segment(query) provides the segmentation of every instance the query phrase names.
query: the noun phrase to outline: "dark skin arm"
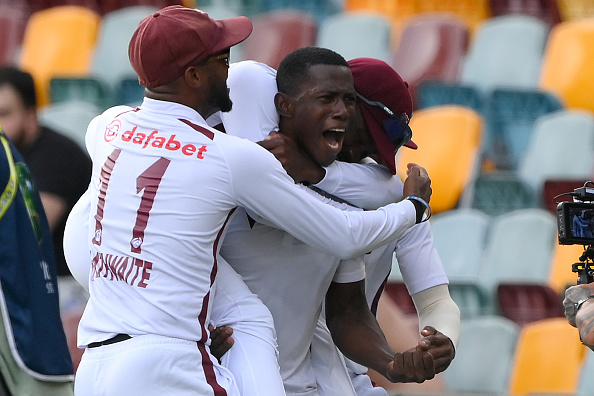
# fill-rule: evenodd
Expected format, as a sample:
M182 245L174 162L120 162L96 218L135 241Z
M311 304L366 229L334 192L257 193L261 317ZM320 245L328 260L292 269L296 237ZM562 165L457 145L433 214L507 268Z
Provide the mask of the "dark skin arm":
M292 177L294 181L308 184L315 184L321 181L325 175L325 169L313 161L311 157L300 149L292 138L277 132L273 132L264 140L257 143L263 147L270 151L281 163L286 172ZM431 186L431 181L425 169L416 164L408 164L407 173L407 178L404 183L403 192L404 197L412 195L417 196L429 203L432 192ZM417 223L421 221L425 208L422 204L416 201L411 201L415 207L417 214Z
M415 382L420 383L434 377L436 372L433 356L428 352L430 347L429 340L422 339L416 346L402 353L395 353L388 344L382 331L375 317L369 309L364 295L364 281L345 284L332 283L327 293L326 300L326 320L334 341L338 348L350 359L376 371L392 382Z
M323 167L318 164L306 153L298 147L294 139L286 135L276 132L271 132L263 141L257 142L263 147L270 151L282 165L285 170L293 179L296 183L315 184L321 181L325 175L325 171Z

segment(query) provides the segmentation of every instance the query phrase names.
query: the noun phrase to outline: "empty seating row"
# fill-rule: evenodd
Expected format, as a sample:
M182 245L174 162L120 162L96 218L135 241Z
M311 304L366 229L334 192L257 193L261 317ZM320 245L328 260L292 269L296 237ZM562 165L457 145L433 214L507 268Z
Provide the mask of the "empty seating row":
M554 318L536 321L522 327L505 318L498 316L483 316L462 321L460 343L457 350L456 357L443 375L451 393L524 395L531 394L571 394L592 395L592 374L591 370L594 363L594 353L581 345L576 329L570 326L565 318Z
M452 297L460 307L463 319L490 314L498 314L512 320L520 326L540 319L563 316L561 300L566 287L577 282L577 274L572 272L572 263L578 261L584 249L580 246L562 246L557 243L557 227L555 215L546 210L533 208L518 210L494 217L475 209L456 209L437 215L430 221L436 249L441 258L450 282L449 286ZM402 287L398 264L395 259L387 287L388 293L401 305L406 313L414 313Z

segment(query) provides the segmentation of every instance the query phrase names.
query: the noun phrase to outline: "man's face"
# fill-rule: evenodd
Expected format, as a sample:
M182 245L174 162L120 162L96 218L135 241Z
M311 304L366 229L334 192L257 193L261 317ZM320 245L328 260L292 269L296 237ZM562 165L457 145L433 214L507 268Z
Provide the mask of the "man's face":
M205 66L209 68L210 74L208 80L208 85L210 93L209 105L218 111L227 112L231 110L232 106L232 102L229 95L229 90L226 83L228 75L229 59L230 52L227 50L211 57L205 62Z
M381 157L373 140L361 113L359 105L357 106L356 113L351 117L348 129L344 139L342 150L337 157L340 161L352 163L358 163L363 159L367 157L373 158L377 163L382 163Z
M21 147L24 142L27 128L28 128L35 111L34 109L26 109L20 96L14 88L7 84L0 85L0 125L7 136L17 147Z
M345 132L348 125L349 119L355 110L356 94L354 88L352 76L349 68L345 66L323 65L314 65L309 68L308 79L302 86L300 91L294 98L294 123L296 136L292 136L300 147L312 157L314 161L323 166L328 166L334 161L341 150Z

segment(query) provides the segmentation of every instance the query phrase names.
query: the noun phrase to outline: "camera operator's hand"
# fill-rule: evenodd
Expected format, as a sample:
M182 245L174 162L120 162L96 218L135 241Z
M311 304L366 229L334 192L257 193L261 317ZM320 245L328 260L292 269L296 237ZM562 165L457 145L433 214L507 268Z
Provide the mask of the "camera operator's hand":
M582 284L580 285L572 286L565 291L565 297L563 303L565 315L569 322L572 326L576 327L576 316L578 309L577 305L582 301L585 301L589 296L594 295L594 284Z
M594 298L590 297L594 295L594 283L582 284L568 288L565 294L565 298L563 302L566 316L571 324L577 327L581 341L592 350L594 350Z

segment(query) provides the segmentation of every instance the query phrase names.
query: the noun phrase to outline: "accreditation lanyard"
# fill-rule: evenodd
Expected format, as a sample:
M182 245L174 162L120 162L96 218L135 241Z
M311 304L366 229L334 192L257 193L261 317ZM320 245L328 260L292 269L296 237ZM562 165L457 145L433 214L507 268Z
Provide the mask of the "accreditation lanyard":
M12 154L8 140L0 130L0 138L3 147L6 153L7 159L9 164L10 172L9 180L7 185L0 196L0 219L3 217L8 208L11 204L16 196L17 188L17 173Z

